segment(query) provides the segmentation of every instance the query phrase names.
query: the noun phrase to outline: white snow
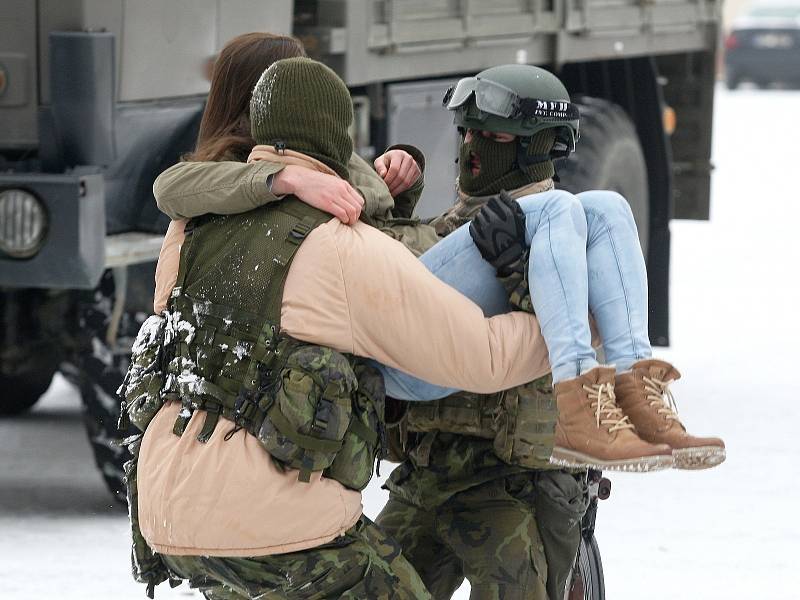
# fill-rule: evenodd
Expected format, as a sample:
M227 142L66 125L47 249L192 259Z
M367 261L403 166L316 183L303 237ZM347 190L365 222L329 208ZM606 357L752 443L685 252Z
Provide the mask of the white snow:
M143 323L132 346L132 352L134 355L142 353L148 347L152 345L156 342L159 331L164 321L164 317L157 315L150 315Z
M235 347L234 347L232 351L236 355L238 360L242 360L246 356L248 355L249 351L248 346L243 343L237 343Z
M792 553L800 538L797 430L800 412L794 376L798 359L797 275L800 256L796 230L800 220L800 204L794 179L800 124L793 116L800 103L800 92L742 90L734 93L719 89L715 133L715 165L711 222L673 222L672 348L657 354L676 363L684 378L673 385L684 422L695 432L722 435L728 444L728 461L712 471L644 474L608 474L613 483L612 498L600 504L596 534L602 553L608 597L612 600L748 600L764 598L800 598ZM130 579L126 514L112 507L95 467L83 430L77 393L58 376L47 395L30 415L0 421L0 599L33 600L55 597L64 600L142 600L145 588ZM365 493L366 513L374 518L387 497L374 480ZM164 584L155 591L158 599L200 598L184 585L173 590ZM466 586L455 597L467 600Z

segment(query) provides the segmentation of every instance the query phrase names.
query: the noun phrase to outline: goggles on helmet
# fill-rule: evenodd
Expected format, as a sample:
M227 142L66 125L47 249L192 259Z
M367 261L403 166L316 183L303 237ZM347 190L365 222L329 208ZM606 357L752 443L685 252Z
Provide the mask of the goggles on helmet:
M536 117L546 121L566 121L579 119L579 113L577 107L567 100L542 100L527 98L522 98L514 91L500 84L475 77L468 77L460 80L455 86L448 89L443 100L443 104L449 110L455 110L464 107L473 95L475 100L474 105L480 111L505 118L519 118Z
M462 78L454 87L448 90L443 101L448 110L453 110L464 105L474 93L476 106L480 110L506 118L511 116L519 100L518 95L512 90L500 84L474 77Z

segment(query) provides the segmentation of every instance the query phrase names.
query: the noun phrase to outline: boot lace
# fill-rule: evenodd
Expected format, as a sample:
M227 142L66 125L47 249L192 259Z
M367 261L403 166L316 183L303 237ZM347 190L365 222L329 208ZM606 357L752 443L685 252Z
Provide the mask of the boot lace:
M643 377L646 391L650 406L657 407L657 413L663 415L665 419L670 420L679 421L677 407L674 397L669 387L671 381L663 381L656 378Z
M596 424L599 429L601 425L608 426L608 432L611 433L620 430L629 429L634 430L634 425L630 423L629 418L616 403L616 399L612 383L603 383L589 386L583 384L583 388L587 393L591 402L590 407L595 409L596 415Z

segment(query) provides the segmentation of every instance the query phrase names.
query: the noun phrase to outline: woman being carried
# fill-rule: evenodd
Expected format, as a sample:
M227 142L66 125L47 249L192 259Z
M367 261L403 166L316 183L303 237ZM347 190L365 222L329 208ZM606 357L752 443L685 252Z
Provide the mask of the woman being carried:
M530 245L534 256L528 273L535 312L542 319L556 386L560 417L553 462L568 466L650 470L675 465L682 468L708 468L725 460L724 444L717 438L697 438L687 435L675 412L668 386L679 374L670 364L653 359L647 333L647 294L646 273L630 208L622 197L611 192L593 191L575 195L552 189L552 160L557 142L561 149L574 146L578 117L561 82L551 74L535 67L510 65L492 68L459 84L447 103L464 135L461 153L459 187L461 201L433 224L444 234L503 189L513 189L526 215L517 247L520 253ZM474 301L490 316L508 310L507 296L488 264L482 260L465 229L423 255L420 260L438 277ZM223 209L205 193L181 194L175 190L199 188L190 176L230 167L205 164L177 165L160 177L155 187L160 206L173 216L179 210L190 215ZM384 373L389 395L400 399L421 400L448 395L453 389L436 388L387 368ZM597 320L607 358L616 370L598 369L586 318L590 311ZM525 114L508 112L511 106L525 106L536 111L536 101L559 102L570 111L537 119ZM501 98L502 107L481 106L477 99L478 83L501 93L483 94L481 98ZM404 230L418 232L415 248L431 247L429 228L419 225ZM243 210L241 198L224 206L227 211ZM186 197L205 200L192 206L181 200ZM270 157L269 150L262 150L252 158ZM374 178L366 173L363 180L374 186ZM238 190L231 185L229 198L234 199ZM510 205L505 204L506 218L511 217Z

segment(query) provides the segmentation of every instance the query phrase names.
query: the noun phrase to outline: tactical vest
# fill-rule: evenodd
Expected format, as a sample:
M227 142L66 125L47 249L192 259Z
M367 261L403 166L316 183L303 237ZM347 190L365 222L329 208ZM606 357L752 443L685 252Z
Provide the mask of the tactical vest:
M430 447L437 432L444 432L476 437L492 441L494 453L503 461L509 464L534 469L552 468L549 461L553 446L557 410L552 390L552 380L549 375L528 383L495 394L483 395L466 392L458 392L440 400L429 402L410 402L402 421L389 432L396 439L390 440L390 446L395 449L399 445L417 466L427 466Z
M239 215L203 217L188 225L177 280L165 317L151 317L142 328L134 348L131 368L120 390L125 400L125 412L142 431L166 399L179 399L183 406L172 431L181 436L195 410L202 409L207 413L198 441L206 442L218 426L220 417L229 422L228 436L242 428L253 434L280 465L300 470L299 480L308 482L312 471L318 471L354 490L364 489L384 448L384 391L382 377L375 369L358 360L325 347L300 342L280 332L280 312L284 285L294 254L312 230L331 217L290 197L282 201Z
M555 468L548 462L553 449L555 428L558 416L552 385L552 377L548 375L531 382L494 394L482 395L461 391L438 401L409 403L403 423L391 431L390 448L409 447L408 455L417 466L426 466L435 433L446 432L492 440L494 453L507 464L536 469ZM514 309L534 313L527 280L528 266L528 253L524 254L506 277L497 277L508 293L510 307ZM408 433L423 434L415 436L413 448L408 444Z

